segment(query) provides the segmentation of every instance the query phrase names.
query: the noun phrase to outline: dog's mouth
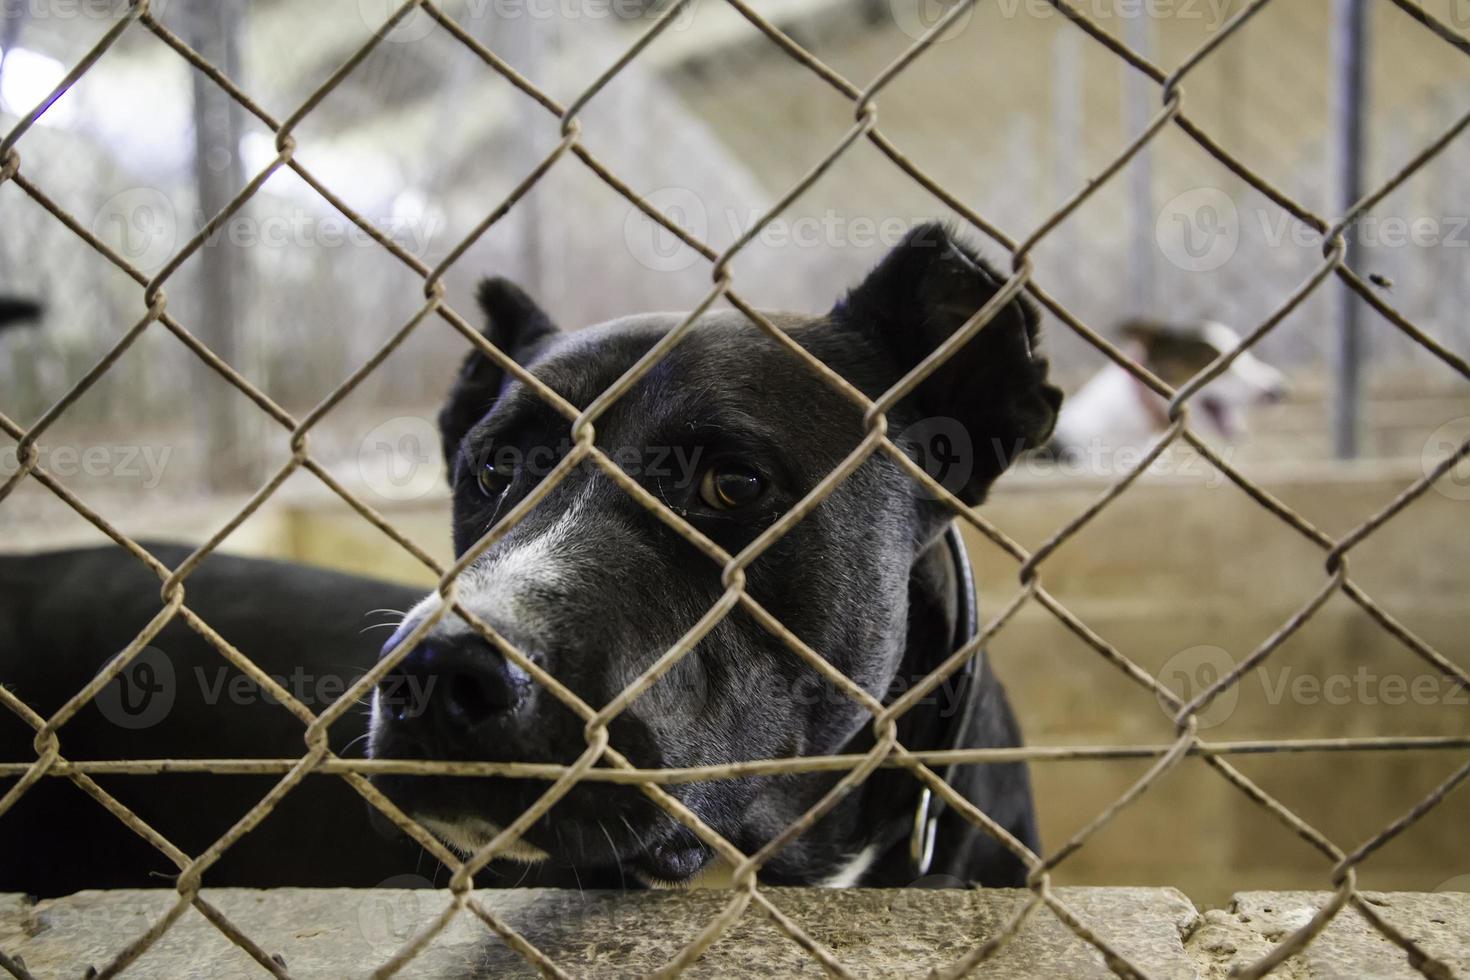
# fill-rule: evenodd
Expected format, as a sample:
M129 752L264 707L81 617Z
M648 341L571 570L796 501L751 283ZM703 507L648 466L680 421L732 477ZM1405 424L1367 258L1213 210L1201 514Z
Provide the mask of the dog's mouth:
M551 837L565 842L568 838L593 844L600 836L606 841L605 848L589 847L591 853L561 854L544 849L528 839L538 828L499 849L495 858L528 865L548 863L573 867L588 865L624 869L650 887L682 887L699 875L713 857L713 852L690 833L681 828L666 839L645 847L634 844L632 850L626 849L626 842L617 842L604 826L552 826ZM481 849L503 831L501 826L477 817L454 819L423 815L418 820L439 839L463 858ZM628 834L637 838L638 833L629 826Z
M502 827L477 818L468 818L460 820L447 820L430 816L423 816L418 820L441 841L460 855L466 857L488 844L502 832ZM528 842L522 836L497 852L497 857L526 864L536 864L548 859L550 855L546 851Z
M576 785L527 826L520 836L497 847L492 860L544 865L553 876L560 869L620 872L649 886L680 887L699 875L715 854L695 834L633 786L587 780ZM538 779L393 773L379 773L370 778L374 786L453 851L465 858L483 849L538 804L550 784ZM549 713L532 721L510 713L467 730L451 729L443 718L438 727L426 725L423 718L394 715L383 697L376 698L367 755L378 760L527 761L566 765L574 761L575 753L563 747L575 740L570 720ZM724 784L717 790L669 789L687 808L735 813L750 799L750 788ZM657 768L668 764L653 735L628 716L614 723L615 733L636 764Z
M497 849L493 860L561 868L618 871L651 887L684 887L704 870L715 853L689 830L635 792L621 792L625 787L578 787L535 821L518 838ZM542 787L530 788L521 780L375 776L374 783L409 815L460 857L468 857L488 845L536 799ZM386 819L374 820L387 833Z

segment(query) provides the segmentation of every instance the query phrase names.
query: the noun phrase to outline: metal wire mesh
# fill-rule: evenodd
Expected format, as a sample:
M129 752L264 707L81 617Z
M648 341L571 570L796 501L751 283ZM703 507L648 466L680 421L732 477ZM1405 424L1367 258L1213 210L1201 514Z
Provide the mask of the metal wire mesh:
M467 909L546 976L567 976L566 971L474 897L472 877L581 781L631 782L735 868L728 902L658 973L677 976L753 906L834 976L851 975L838 958L785 913L757 883L761 866L880 766L900 766L1026 863L1031 896L1002 927L935 975L960 977L997 953L1042 906L1093 947L1120 977L1145 975L1053 890L1049 874L1185 758L1194 755L1327 859L1331 897L1312 918L1237 976L1261 977L1309 944L1349 904L1426 976L1446 976L1449 969L1377 911L1357 888L1357 865L1421 818L1470 775L1469 761L1388 826L1350 850L1339 847L1226 761L1238 751L1323 749L1328 743L1210 743L1198 736L1198 713L1268 658L1340 591L1438 674L1470 689L1470 674L1392 617L1349 576L1349 555L1470 454L1468 440L1382 509L1342 536L1329 536L1236 470L1190 428L1190 399L1334 278L1440 362L1470 381L1470 365L1385 302L1346 262L1345 235L1362 215L1406 182L1470 126L1469 112L1345 214L1327 219L1306 208L1243 163L1186 114L1184 80L1272 0L1251 1L1171 71L1142 58L1069 0L1046 2L1159 89L1160 108L1143 131L1023 240L1013 240L920 169L879 128L879 95L978 0L962 0L877 76L860 86L845 78L740 0L724 0L770 42L852 103L852 124L834 146L727 250L718 253L667 218L605 165L582 139L579 119L606 85L671 24L691 0L675 2L580 95L564 106L466 32L432 0L407 0L289 116L278 120L155 18L147 0L135 0L48 96L0 141L0 182L9 181L139 285L145 310L96 364L28 428L0 413L0 428L17 442L18 470L0 486L1 501L23 480L33 478L160 576L163 608L118 656L50 717L43 717L1 685L0 702L35 730L36 761L14 768L19 778L0 801L0 816L46 775L69 779L178 866L177 900L166 914L114 955L98 975L115 976L135 961L192 905L273 976L288 976L286 968L200 894L207 869L309 775L342 779L452 871L445 907L377 968L384 977L405 968L458 915ZM1173 390L1082 322L1032 279L1031 251L1170 126L1180 131L1324 242L1321 264L1242 343L1180 389ZM1314 595L1246 659L1187 702L1068 612L1042 584L1047 557L1116 500L1172 443L1186 442L1257 503L1324 553L1324 579ZM1035 551L1027 551L937 483L887 437L885 414L1022 292L1040 302L1072 332L1168 401L1171 426L1139 462ZM736 290L730 262L860 140L872 144L906 175L1011 254L1011 276L994 297L938 349L877 400L869 399L783 333ZM745 569L871 456L884 453L1017 564L1019 589L974 639L901 697L885 706L785 628L745 590ZM864 412L866 438L792 509L738 554L731 555L653 497L595 444L597 420L692 329L700 315L723 299ZM549 171L570 156L710 263L711 286L701 303L668 335L586 408L575 407L489 343L444 300L444 273ZM401 21L418 9L542 108L561 138L504 200L436 266L430 268L340 199L295 157L297 127ZM573 469L590 463L722 569L723 595L673 647L605 707L590 706L457 601L457 577L552 491ZM330 474L310 452L311 429L427 320L442 320L566 419L573 448L533 491L452 565L444 567ZM164 287L174 273L280 168L288 168L423 281L423 306L368 360L301 418L290 414L220 358L170 313ZM143 274L46 194L44 176L24 173L19 145L41 114L128 31L149 31L275 134L276 155L153 276ZM185 599L189 574L299 469L312 473L371 525L438 576L439 608L325 710L316 714L196 615ZM731 777L738 767L640 771L609 742L609 723L738 606L872 715L875 745L863 755L743 762L738 773L845 771L829 793L754 854L744 854L661 788L668 782ZM176 568L167 567L42 467L36 442L149 329L167 331L288 433L291 456L218 531ZM281 773L271 791L201 854L187 855L96 783L92 772L162 772L171 760L87 763L62 756L60 730L177 616L306 725L306 753L290 760L206 760L192 764L203 770ZM896 720L970 659L1029 602L1039 603L1091 649L1173 710L1177 737L1167 746L913 752L898 742ZM444 615L460 616L584 721L585 750L570 766L347 760L329 751L327 728L400 662ZM1034 854L944 782L931 767L943 762L1153 756L1153 764L1129 789L1049 855ZM552 783L533 806L468 858L460 859L371 785L365 775L390 766L396 772L538 778ZM1390 1L1429 34L1469 55L1470 39L1409 0ZM1381 748L1422 746L1422 740L1357 740Z

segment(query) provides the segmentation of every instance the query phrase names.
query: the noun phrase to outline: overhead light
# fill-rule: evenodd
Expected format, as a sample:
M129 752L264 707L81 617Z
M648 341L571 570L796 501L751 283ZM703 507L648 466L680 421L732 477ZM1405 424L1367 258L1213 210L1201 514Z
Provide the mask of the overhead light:
M3 71L0 75L0 107L17 116L26 116L50 94L66 75L66 66L58 60L27 49L16 47L6 51L0 51L0 57L3 61ZM44 125L69 125L75 118L76 99L63 96L37 120Z

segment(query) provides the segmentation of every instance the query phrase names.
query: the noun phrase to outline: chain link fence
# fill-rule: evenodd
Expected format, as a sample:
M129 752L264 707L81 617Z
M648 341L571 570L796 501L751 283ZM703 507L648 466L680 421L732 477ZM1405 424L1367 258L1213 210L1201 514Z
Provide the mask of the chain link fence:
M546 976L568 974L475 896L471 878L580 782L632 783L735 868L727 902L660 972L677 976L748 912L764 916L833 976L851 975L836 953L813 938L757 880L764 862L811 826L880 766L899 767L1027 864L1030 898L1008 922L936 975L962 976L1003 948L1032 915L1053 914L1121 976L1142 976L1111 940L1052 888L1051 873L1185 759L1194 756L1321 855L1330 896L1317 913L1236 976L1261 977L1307 947L1348 905L1398 948L1423 976L1444 977L1449 969L1380 912L1357 887L1358 865L1443 801L1470 773L1469 761L1373 836L1349 848L1339 846L1251 780L1229 761L1235 753L1356 748L1467 748L1468 739L1213 743L1201 737L1199 716L1313 618L1329 599L1342 594L1440 676L1470 689L1470 673L1391 616L1350 575L1351 556L1470 454L1470 440L1460 444L1388 504L1342 535L1329 535L1237 470L1189 426L1193 396L1330 284L1351 292L1434 361L1470 381L1470 363L1389 303L1363 274L1345 265L1346 239L1360 218L1411 181L1470 127L1468 112L1413 152L1348 213L1324 216L1265 176L1190 113L1186 82L1256 16L1286 0L1254 0L1238 7L1206 41L1167 68L1136 51L1073 0L1044 2L1147 84L1158 101L1147 124L1023 236L1013 237L913 161L881 125L881 96L982 0L955 3L875 76L852 81L742 0L720 4L847 106L840 136L728 248L716 249L665 214L602 156L591 125L605 92L693 3L670 3L586 90L559 99L505 61L431 0L410 0L390 10L375 33L283 118L271 113L155 16L148 0L134 0L45 98L0 140L0 176L132 281L143 310L102 356L29 426L0 413L0 428L15 442L19 469L0 485L1 502L24 481L35 481L159 575L163 607L131 644L51 717L43 717L1 685L0 703L35 730L36 760L2 770L17 779L0 800L1 815L42 778L67 778L179 867L176 903L98 971L108 977L127 969L192 906L272 975L288 974L257 937L247 936L200 891L212 864L306 778L340 778L453 873L440 912L380 964L379 976L404 970L458 915L472 914ZM1033 255L1131 162L1164 135L1188 139L1323 244L1318 261L1245 333L1243 343L1176 391L1149 373L1078 317L1034 274ZM1023 293L1041 304L1074 336L1169 401L1169 429L1133 467L1036 550L1027 550L941 486L887 437L885 413ZM1048 556L1107 509L1173 443L1188 446L1323 556L1323 580L1313 595L1256 650L1191 698L1182 697L1092 630L1049 593L1044 582ZM997 295L911 373L874 401L782 333L741 288L732 266L755 238L860 145L875 151L926 193L1009 254L1012 273ZM1015 563L1019 587L974 639L901 697L884 705L772 617L745 589L745 569L874 454L886 454L995 548L989 559ZM731 305L865 413L867 435L836 469L738 555L730 554L666 507L595 444L598 419L720 302ZM556 167L585 169L707 263L711 283L688 317L587 407L572 405L488 342L446 300L445 275L491 227L516 215L529 193ZM458 576L551 492L572 469L594 466L723 570L724 595L681 640L606 707L587 704L457 600ZM447 327L527 386L567 422L572 449L536 488L453 564L445 567L333 475L313 452L312 431L412 336L431 324ZM313 113L408 18L425 18L435 35L461 45L533 104L549 149L526 166L517 185L435 264L426 262L338 195L298 149ZM441 606L327 709L316 713L196 616L185 598L189 574L299 470L313 475L367 522L438 577ZM167 289L181 267L279 171L298 177L416 281L421 298L393 335L307 412L289 412L201 339L200 329L171 308ZM609 722L683 658L721 620L740 607L801 660L872 713L875 745L864 754L742 764L741 774L838 770L845 774L817 804L752 855L743 853L662 789L671 781L731 778L730 766L675 773L636 769L609 741ZM152 35L272 137L270 159L155 272L144 272L48 192L48 173L24 166L25 139L48 108L115 46L142 32ZM37 443L142 337L167 333L254 405L290 452L231 519L175 569L163 564L43 466ZM462 860L374 788L365 777L383 763L339 758L328 749L327 729L404 658L443 615L460 616L585 722L585 750L572 765L393 763L396 771L442 775L494 775L551 781L534 806L473 854ZM231 761L281 775L273 790L200 854L185 854L92 779L107 766L63 756L64 726L178 617L305 724L307 750L299 759ZM913 752L898 742L896 721L1002 631L1024 605L1040 605L1100 657L1173 712L1177 736L1169 745ZM1131 787L1048 855L1032 853L936 775L943 763L1141 756L1153 763ZM1470 42L1457 25L1410 0L1387 0L1404 22L1433 42L1470 55ZM129 772L162 772L171 760L133 760Z
M1158 97L1145 80L1045 4L978 4L886 96L887 128L908 154L998 226L1021 238L1147 123ZM1166 130L1137 156L1125 176L1104 186L1063 226L1037 244L1035 263L1059 300L1104 328L1139 315L1212 319L1232 325L1257 323L1270 312L1270 299L1309 276L1322 242L1187 139ZM1313 211L1332 212L1333 106L1332 6L1324 2L1272 7L1192 73L1191 115L1244 162ZM832 108L796 65L768 46L741 37L681 68L676 89L743 162L772 160L758 169L775 192L832 138ZM1440 340L1463 354L1470 342L1463 320L1449 311L1468 301L1460 202L1470 193L1470 149L1462 140L1426 166L1418 181L1396 192L1354 229L1366 269L1393 280L1395 301ZM1372 3L1367 111L1373 131L1364 162L1371 180L1382 181L1418 147L1439 135L1464 105L1463 58L1450 46L1426 47L1422 30L1387 3ZM1241 0L1129 4L1109 1L1082 4L1101 30L1160 64L1177 63L1246 4ZM849 160L797 207L803 216L831 211L850 219L875 195L897 214L923 215L930 206L922 187L889 186L885 160L866 154ZM1299 308L1290 327L1264 337L1255 353L1302 378L1331 360L1331 296L1318 292ZM843 24L806 30L822 57L857 78L873 74L887 61L899 30L862 29L850 12ZM1382 384L1411 374L1420 385L1441 380L1417 348L1371 322L1371 369ZM1053 364L1064 376L1097 369L1096 352L1070 335L1053 336ZM926 4L896 0L892 17L916 37ZM1414 220L1434 220L1436 243L1425 248L1404 245ZM787 302L801 300L798 283L771 287Z

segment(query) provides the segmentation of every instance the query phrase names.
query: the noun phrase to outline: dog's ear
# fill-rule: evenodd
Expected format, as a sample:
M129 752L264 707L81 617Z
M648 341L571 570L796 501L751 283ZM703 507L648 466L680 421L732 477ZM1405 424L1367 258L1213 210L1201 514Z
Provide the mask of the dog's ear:
M1170 327L1160 321L1148 318L1136 317L1123 322L1118 328L1117 332L1121 337L1141 344L1145 347L1174 332Z
M482 334L489 342L521 364L525 364L558 330L547 315L528 294L506 278L485 278L476 290L477 301L486 318ZM491 409L500 394L505 374L502 368L478 349L474 349L465 358L447 401L438 416L443 451L452 475L455 455L465 434Z
M1051 434L1063 393L1047 381L1048 361L1037 352L1039 316L1030 302L1018 296L927 378L912 396L920 413L927 419L952 418L967 430L973 459L967 480L951 489L968 504L980 503L990 485L1020 453L1041 446ZM941 224L931 223L914 228L833 311L833 317L874 336L903 373L907 373L971 318L1002 286L1006 279L984 262L974 249Z
M1156 366L1165 362L1177 362L1190 368L1190 375L1205 368L1223 353L1205 335L1201 324L1178 326L1143 318L1135 318L1124 323L1117 329L1121 337L1136 343L1142 348L1146 362Z

